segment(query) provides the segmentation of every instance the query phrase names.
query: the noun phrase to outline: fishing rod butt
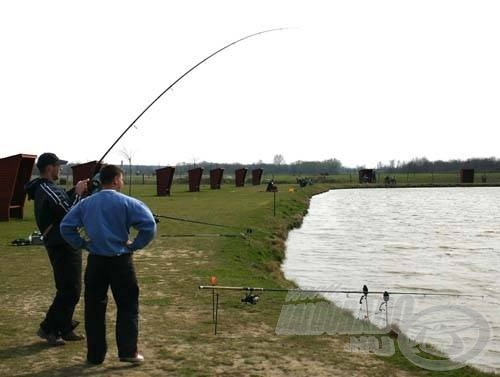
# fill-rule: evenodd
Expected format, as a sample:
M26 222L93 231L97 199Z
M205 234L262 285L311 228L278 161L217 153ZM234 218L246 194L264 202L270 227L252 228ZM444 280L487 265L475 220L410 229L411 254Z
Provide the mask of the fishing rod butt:
M215 289L218 287L214 286L208 286L200 285L199 288L199 290L208 289Z

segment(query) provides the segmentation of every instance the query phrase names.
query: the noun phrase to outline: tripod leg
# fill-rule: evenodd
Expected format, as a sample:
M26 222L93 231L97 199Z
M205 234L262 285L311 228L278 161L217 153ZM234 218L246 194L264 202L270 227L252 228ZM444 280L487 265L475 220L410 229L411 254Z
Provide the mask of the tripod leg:
M218 309L219 295L217 292L216 297L215 314L214 332L214 335L217 335L218 316Z

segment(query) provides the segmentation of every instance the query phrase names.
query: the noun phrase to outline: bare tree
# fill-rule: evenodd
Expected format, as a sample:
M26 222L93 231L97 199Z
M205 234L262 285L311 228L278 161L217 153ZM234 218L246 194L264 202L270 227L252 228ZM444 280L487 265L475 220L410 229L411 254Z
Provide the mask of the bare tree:
M276 154L273 159L273 164L278 165L280 165L285 164L285 160L282 154Z
M131 196L132 184L132 159L133 155L132 151L128 150L125 148L121 150L121 154L128 160L129 166L129 196Z

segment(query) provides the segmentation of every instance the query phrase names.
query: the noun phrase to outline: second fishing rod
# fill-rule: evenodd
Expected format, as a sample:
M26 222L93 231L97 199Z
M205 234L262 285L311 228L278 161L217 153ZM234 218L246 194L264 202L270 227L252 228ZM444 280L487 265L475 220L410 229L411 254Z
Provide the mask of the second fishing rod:
M200 233L178 234L168 234L162 236L166 237L212 237L210 236L219 237L243 237L252 235L254 232L253 228L246 227L246 228L237 226L210 222L192 219L181 217L170 216L153 213L156 223L160 222L160 219L164 219L169 220L209 226L227 229L230 229L234 231L239 231L236 233Z

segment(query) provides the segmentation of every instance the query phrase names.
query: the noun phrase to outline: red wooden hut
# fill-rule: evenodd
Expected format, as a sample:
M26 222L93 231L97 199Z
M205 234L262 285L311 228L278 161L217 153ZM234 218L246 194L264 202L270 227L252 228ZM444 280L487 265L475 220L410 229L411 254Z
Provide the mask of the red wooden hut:
M460 182L463 183L474 183L474 177L475 171L476 170L468 168L470 169L461 169L460 172Z
M192 192L196 192L200 191L200 188L201 180L203 172L203 168L195 168L188 171L189 187L189 191Z
M222 168L218 168L210 170L210 185L211 189L220 189L222 181L224 169Z
M248 169L245 168L235 169L235 183L236 187L242 187L245 185L245 181L246 175Z
M173 181L175 171L175 167L165 167L156 170L157 194L159 196L171 196L171 188Z
M259 168L252 170L252 184L255 185L260 185L263 172L263 169Z
M22 219L24 214L24 208L26 193L23 186L28 182L31 176L36 157L35 155L19 154L0 159L0 220L7 221L11 218L15 218Z
M101 170L102 164L98 164L98 160L72 166L73 180L73 186L79 181L87 179L92 179L95 173Z

